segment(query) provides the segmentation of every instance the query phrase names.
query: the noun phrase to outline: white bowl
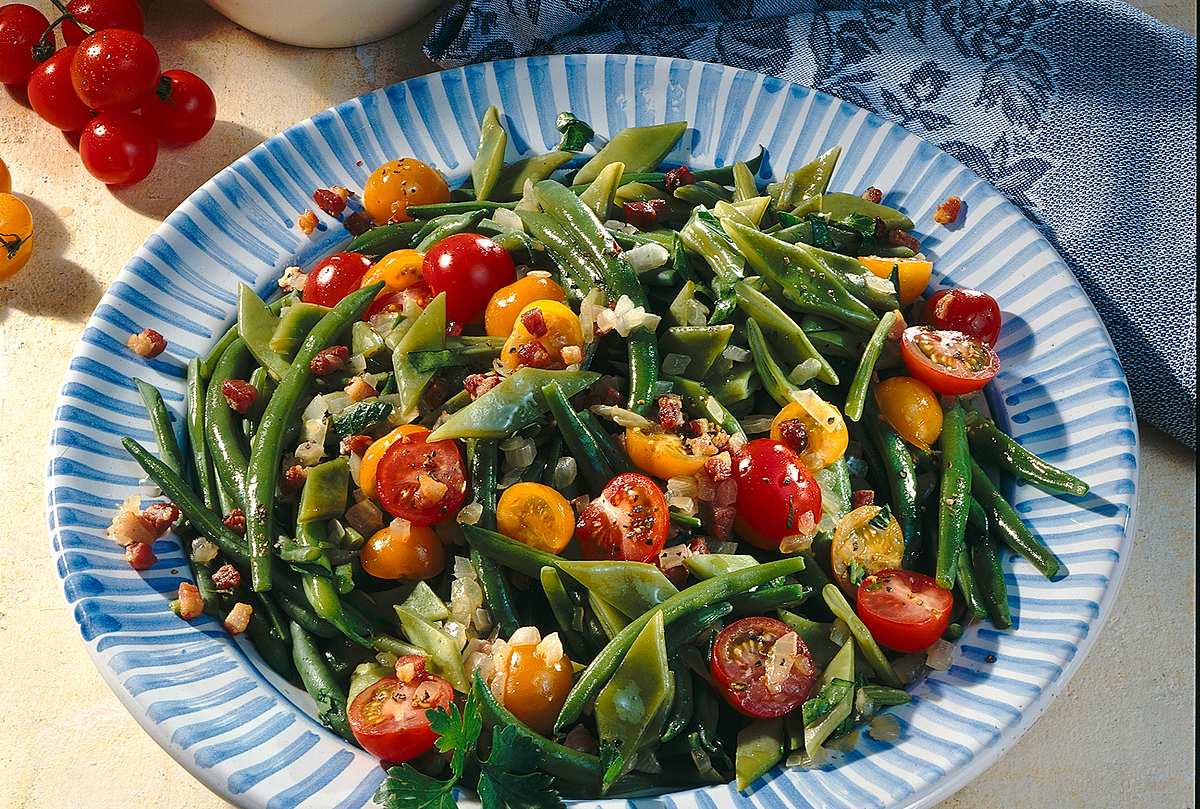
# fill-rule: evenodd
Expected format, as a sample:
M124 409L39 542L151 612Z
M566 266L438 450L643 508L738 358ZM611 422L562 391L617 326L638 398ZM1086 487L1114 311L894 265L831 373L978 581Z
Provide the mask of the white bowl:
M440 4L441 0L300 0L205 0L210 6L237 24L266 38L289 45L318 48L339 48L373 42L398 32L411 25Z

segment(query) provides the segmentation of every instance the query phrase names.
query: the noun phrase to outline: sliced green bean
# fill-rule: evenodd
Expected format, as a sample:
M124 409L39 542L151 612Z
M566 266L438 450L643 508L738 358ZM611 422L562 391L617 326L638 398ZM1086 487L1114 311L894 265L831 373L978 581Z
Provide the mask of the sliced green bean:
M831 385L839 385L839 379L834 369L816 348L803 328L794 321L788 314L766 295L754 287L748 279L736 283L734 289L738 306L747 317L755 320L764 333L774 337L774 346L792 367L808 359L815 359L821 366L816 379Z
M500 201L514 201L521 199L526 181L536 183L547 178L573 158L573 153L565 151L553 151L546 154L533 155L503 167L489 196Z
M614 475L613 470L593 437L569 403L561 388L552 381L542 389L543 396L565 444L577 461L579 472L593 495L597 495Z
M878 677L887 685L899 688L902 684L885 655L866 627L851 607L839 588L833 584L827 584L822 591L823 599L832 613L846 623L861 653Z
M783 407L794 401L800 389L789 380L786 373L781 369L772 356L761 328L753 317L748 317L746 322L747 338L755 367L762 382L763 388L779 406Z
M1002 630L1011 627L1012 623L1000 553L995 539L985 533L976 535L970 545L971 560L976 579L988 616L995 627Z
M490 439L468 439L467 444L467 462L470 488L475 502L480 504L482 510L478 526L491 531L495 528L497 499L496 494L498 461L496 440ZM503 637L509 637L520 625L508 583L499 567L493 560L473 548L470 553L470 560L483 591L485 603L494 623L498 627Z
M617 133L586 163L579 170L573 179L576 184L589 183L596 179L601 169L613 162L622 162L628 172L635 173L653 170L669 152L687 129L687 122L680 121L642 127L629 127Z
M229 405L222 392L223 383L232 379L244 379L250 363L250 354L241 338L235 338L216 362L206 394L204 421L208 447L211 455L223 511L227 512L235 507L245 509L245 480L248 461L246 441L240 425L240 418Z
M1024 557L1047 579L1055 579L1062 571L1062 565L1052 551L1026 527L1015 510L1004 498L979 465L972 460L970 481L972 493L988 514L992 532L1010 548Z
M847 394L844 412L846 417L853 421L858 421L862 415L869 385L877 362L890 332L896 322L897 312L889 311L882 316L866 345Z
M962 552L969 509L969 500L972 487L972 472L965 431L963 407L956 399L953 405L944 410L943 426L939 442L942 457L938 509L938 532L936 566L937 585L948 590L953 586L958 568L958 559Z

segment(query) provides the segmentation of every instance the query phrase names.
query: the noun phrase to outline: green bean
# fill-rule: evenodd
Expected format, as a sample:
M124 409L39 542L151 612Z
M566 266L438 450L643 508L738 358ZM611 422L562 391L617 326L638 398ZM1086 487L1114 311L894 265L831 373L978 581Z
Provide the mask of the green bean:
M591 651L582 634L575 629L573 622L575 607L557 570L551 566L543 566L540 571L538 578L541 584L548 603L558 625L571 659L578 661L590 659Z
M424 227L428 227L429 221L440 217L482 211L486 213L499 209L514 209L517 202L500 202L476 200L438 203L410 206L406 208L407 214L417 220L421 220L421 226L414 231L414 240Z
M996 537L1025 558L1047 579L1055 579L1062 570L1062 565L1052 551L1026 527L1015 510L1003 497L979 465L972 460L970 481L972 493L987 513L992 531Z
M777 586L762 588L733 597L729 600L735 615L761 615L776 609L794 607L804 602L812 594L812 589L802 584L786 584Z
M857 645L863 656L879 678L887 685L897 688L903 686L890 663L867 628L858 617L836 585L828 583L822 591L823 598L832 613L846 623Z
M766 295L756 289L747 279L736 283L734 287L738 307L748 317L756 321L764 333L775 336L774 346L793 367L808 359L816 359L822 367L815 378L830 385L839 385L839 379L833 368L817 349L803 328L794 321L788 314Z
M274 391L275 383L266 367L259 366L253 370L248 381L257 393L256 397L252 405L243 418L243 431L249 441L253 440L253 434L270 398Z
M612 467L601 451L594 438L581 421L557 383L552 382L542 388L545 401L566 445L579 464L578 470L593 495L597 495L614 475Z
M542 392L543 387L552 382L559 386L565 397L571 397L591 386L599 377L597 373L585 371L549 370L525 367L520 369L483 395L467 404L431 432L428 441L435 441L450 438L503 438L543 421L547 408Z
M735 201L742 201L751 199L758 195L757 183L754 176L745 163L739 162L734 164L732 168L733 178L733 183L735 191L734 197Z
M843 282L853 295L861 300L876 311L885 312L899 308L900 304L895 288L885 289L880 279L873 275L862 263L852 256L844 255L801 243L796 246L806 253Z
M290 634L284 626L283 632L279 632L268 617L264 617L265 612L275 607L267 599L257 598L245 633L259 654L272 670L289 681L294 682L295 676L290 645Z
M287 370L288 362L279 352L272 349L270 343L279 323L279 317L257 295L249 286L243 283L239 286L238 301L238 329L239 335L258 363L269 371L272 377L279 379Z
M655 564L618 560L560 560L557 566L560 571L570 576L592 594L602 599L628 618L636 618L679 592Z
M444 348L446 341L446 292L441 292L413 319L393 349L392 362L396 384L396 409L403 419L410 419L415 416L420 396L435 373L431 370L419 370L412 361L411 353L421 351L436 351Z
M655 168L668 153L687 129L687 122L680 121L648 126L627 128L617 133L586 163L579 169L574 178L574 183L580 184L592 182L605 166L614 162L622 162L630 173L644 172Z
M328 307L301 301L294 303L281 313L277 326L268 343L269 348L290 362L306 335L328 311ZM361 326L382 346L382 339L363 321L354 325Z
M591 263L585 260L572 239L557 221L548 215L536 211L518 210L517 214L531 235L541 243L563 279L568 290L576 292L577 298L582 298L593 288L600 285L599 269Z
M969 499L972 487L972 472L965 431L964 416L961 404L955 399L954 404L944 410L943 426L939 442L942 458L938 508L938 530L936 568L937 585L947 590L953 586L958 565L958 559L963 549L965 529L969 510Z
M135 377L134 382L146 408L152 429L163 461L175 472L182 475L184 467L182 454L171 422L171 418L157 388Z
M976 579L969 551L964 547L956 562L956 583L970 614L977 619L981 619L987 615L987 611L982 592Z
M523 543L512 540L501 534L472 525L463 525L462 530L469 545L499 563L532 578L540 577L541 568L547 566L558 568L561 558L553 554L535 549Z
M870 381L881 352L891 330L896 321L897 312L889 311L882 316L865 347L859 364L848 391L844 410L845 416L852 421L857 421L861 418Z
M237 415L229 405L222 392L223 382L244 377L250 361L249 352L241 338L235 338L216 362L206 394L204 420L208 448L211 453L219 494L223 493L229 502L222 501L222 510L227 512L233 507L245 509L245 477L248 464L246 444Z
M597 444L613 471L614 475L633 470L633 466L625 451L612 437L603 426L599 418L589 410L585 410L578 413L580 419Z
M668 742L680 734L691 722L694 710L694 676L688 667L675 662L671 667L674 681L674 696L669 717L659 737L659 742Z
M1080 496L1086 495L1089 490L1088 484L1071 474L1042 460L999 429L992 421L971 410L967 415L967 433L973 455L988 459L1015 476L1050 491Z
M873 219L881 219L887 227L911 230L915 225L911 219L896 209L877 203L872 202L859 195L840 192L823 192L821 198L821 211L833 220L843 220L855 214Z
M667 328L660 341L660 347L664 355L677 354L688 358L688 363L684 371L695 377L701 378L709 372L713 364L725 349L734 333L734 325L730 323L701 326L672 326Z
M698 606L719 601L777 578L798 572L805 566L802 559L794 557L734 572L698 583L686 589L635 619L604 648L581 674L565 701L556 723L556 730L563 730L578 718L586 704L591 701L616 669L637 636L654 615L661 613L665 622L669 623Z
M526 181L535 183L548 178L558 169L573 158L573 153L565 151L553 151L546 154L533 155L517 161L504 167L500 172L490 196L501 201L514 201L521 199Z
M213 371L218 360L229 346L238 339L236 322L217 341L200 363L200 377L206 381L211 378Z
M729 435L744 435L740 422L702 383L676 376L669 376L665 378L671 382L676 392L683 397L685 406L693 417L708 419L717 423Z
M882 420L873 404L868 402L867 418L864 422L865 431L875 446L889 485L891 509L899 524L904 538L904 555L903 564L906 569L913 569L923 546L917 490L917 473L912 456L903 440L890 425Z
M395 250L413 247L413 237L421 228L423 223L419 221L408 222L390 223L370 229L356 237L346 246L345 251L363 254L374 261ZM419 206L412 206L405 211L416 218L415 209Z
M687 250L702 258L713 274L712 287L717 300L711 320L718 323L727 317L736 305L734 287L745 275L745 260L723 229L719 220L710 212L702 208L696 208L678 235Z
M738 790L747 790L751 784L777 764L783 760L785 752L783 718L777 718L753 720L738 732L735 760L736 784Z
M348 295L324 317L306 338L289 369L280 382L265 411L253 441L246 483L246 501L254 505L246 512L246 537L250 552L250 570L253 590L260 592L271 588L270 549L274 540L274 519L273 508L278 481L284 431L293 423L300 397L312 378L310 363L317 353L333 343L374 299L383 285L378 283Z
M500 123L498 109L491 105L484 113L480 127L480 138L471 172L472 182L477 200L485 200L489 198L498 181L504 166L504 155L508 140L507 135Z
M722 186L712 181L700 180L690 184L680 186L672 193L675 198L693 206L713 207L720 202L731 202L734 198L732 193Z
M596 177L579 195L581 202L589 208L601 221L606 220L615 201L619 184L625 169L624 163L618 162L610 163L599 172Z
M722 601L709 606L704 606L682 616L672 623L667 633L667 652L669 657L673 658L677 656L682 648L710 630L731 613L734 607L727 601Z
M865 697L878 706L887 707L908 704L911 700L911 696L903 689L889 687L871 683L859 686Z
M753 317L748 317L746 322L747 338L755 367L762 382L764 389L779 406L783 407L794 401L800 389L789 380L786 374L777 364L771 354L760 326Z
M985 532L974 536L970 548L971 560L975 577L987 613L994 627L1002 630L1011 627L1012 623L1000 553L995 540Z
M416 249L420 252L426 252L436 243L450 236L473 231L486 216L486 210L477 210L458 214L449 214L426 223L427 232L419 232Z
M809 163L787 174L782 183L768 185L768 192L775 201L778 208L782 210L790 210L806 200L822 195L825 191L842 150L842 146L835 146Z
M293 661L305 688L318 706L318 719L325 725L349 741L355 741L348 722L346 696L313 640L303 628L294 622L291 626L293 649Z
M497 445L495 439L468 439L467 444L467 461L470 486L474 501L483 507L478 525L486 530L494 530L496 521ZM470 560L478 578L484 597L485 603L495 625L499 627L503 637L509 637L520 625L507 581L496 563L473 548L470 553Z
M818 666L824 669L837 653L840 648L829 638L834 625L827 623L817 622L786 610L777 611L778 618L795 631L808 648Z

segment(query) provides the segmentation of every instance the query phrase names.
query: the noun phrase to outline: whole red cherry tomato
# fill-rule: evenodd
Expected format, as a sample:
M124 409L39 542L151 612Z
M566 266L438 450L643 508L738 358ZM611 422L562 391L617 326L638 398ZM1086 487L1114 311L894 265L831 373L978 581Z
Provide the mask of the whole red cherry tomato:
M733 457L733 472L737 485L736 509L739 534L754 545L767 550L777 550L781 541L786 537L804 533L807 524L806 515L814 522L807 526L810 530L821 517L821 493L819 485L795 452L779 441L764 438L747 442Z
M856 597L856 611L877 642L898 652L911 653L926 649L939 639L947 629L953 605L953 596L951 591L938 587L934 579L921 573L890 568L867 576L858 586Z
M92 111L80 101L71 83L70 67L77 47L69 46L60 50L34 68L27 86L27 97L34 111L44 120L60 130L71 132L81 130L93 117Z
M920 326L905 329L901 342L901 354L909 373L926 384L934 391L942 395L958 395L972 392L981 388L993 378L999 369L999 358L990 346L961 332L941 330Z
M965 288L939 290L927 300L924 311L927 324L937 329L961 332L992 347L996 344L1001 328L1001 311L995 299L986 293Z
M460 324L471 323L480 320L492 295L500 288L515 281L515 266L509 254L492 240L479 234L464 233L450 236L434 244L425 255L422 274L434 293L446 292L447 319Z
M80 44L71 64L72 83L81 101L89 107L99 111L131 111L141 106L152 97L160 76L159 57L153 45L141 34L121 29L105 29L86 37Z
M72 0L67 5L67 10L74 19L68 18L63 21L62 30L64 38L69 45L78 45L87 35L75 21L77 20L95 31L114 28L126 30L141 34L144 29L143 14L136 0Z
M756 718L772 718L787 714L801 705L810 693L817 677L817 671L808 647L786 623L770 617L750 616L733 622L717 635L710 657L710 671L727 703L745 715ZM779 672L768 673L772 649L782 638L795 643L795 654L782 658Z
M604 488L600 496L592 501L582 510L575 527L584 556L590 559L608 559L643 562L653 562L663 548L669 531L669 513L667 501L658 486L650 477L637 473L629 472L616 475Z
M196 142L205 136L212 127L216 116L216 105L212 89L198 76L186 70L170 70L163 73L153 98L142 107L142 113L162 142L170 146L180 146Z
M302 295L302 301L330 307L334 306L350 293L358 289L363 277L372 264L369 258L359 253L350 252L334 253L320 262L308 275Z
M364 749L386 762L398 763L408 761L430 751L438 737L432 728L426 712L432 709L446 710L454 698L453 688L446 679L425 671L425 657L410 655L399 658L396 665L397 676L383 678L359 693L350 705L347 714L350 727L356 739Z
M49 20L37 9L27 4L13 3L0 7L0 84L24 85L36 65L32 51L49 25ZM46 47L53 50L55 38L51 31Z
M118 113L111 112L98 115L84 127L79 144L79 153L86 170L99 180L110 185L124 185L138 182L151 172L157 157L158 145L154 134L140 116L132 113Z

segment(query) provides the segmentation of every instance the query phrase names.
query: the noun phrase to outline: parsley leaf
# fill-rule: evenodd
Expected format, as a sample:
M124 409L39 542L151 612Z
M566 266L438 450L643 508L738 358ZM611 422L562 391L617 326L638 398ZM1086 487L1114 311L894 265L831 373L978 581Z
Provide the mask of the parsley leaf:
M602 782L606 787L612 784L621 774L624 767L624 757L620 748L620 740L607 740L601 739L598 751L602 769Z
M466 755L475 749L479 737L482 730L482 717L478 709L475 693L473 689L468 694L461 712L456 704L451 704L447 710L431 710L426 712L429 719L431 728L438 736L435 743L438 750L442 752L453 751L450 766L456 780L463 775Z
M482 762L478 789L483 809L561 809L563 802L553 787L551 776L536 769L541 757L533 742L511 725L499 725L493 728L491 753L487 761Z
M569 112L560 112L556 119L556 128L562 135L561 141L556 148L560 151L580 152L594 137L594 130L585 122L579 119L573 114Z
M374 795L374 801L386 809L457 809L452 791L456 778L448 781L443 781L423 774L407 763L388 769L388 776Z
M848 570L848 579L853 586L857 587L867 575L865 568L857 561L852 561Z

